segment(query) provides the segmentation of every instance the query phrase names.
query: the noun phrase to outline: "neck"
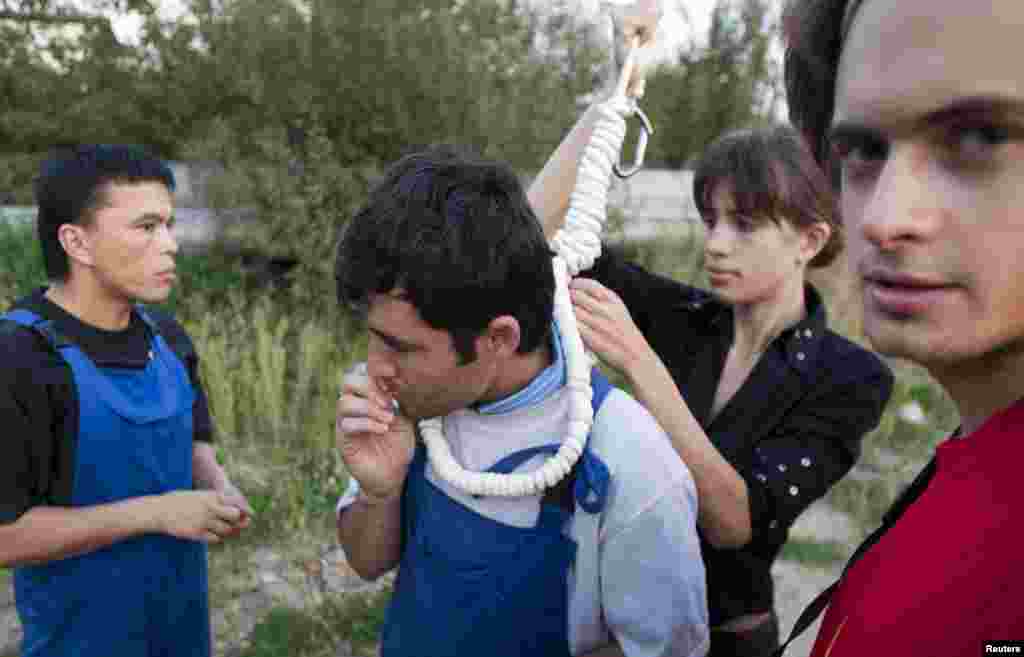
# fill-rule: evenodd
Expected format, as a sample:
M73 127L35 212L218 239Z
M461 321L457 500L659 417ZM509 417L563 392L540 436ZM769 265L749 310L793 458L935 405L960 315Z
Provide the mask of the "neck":
M502 361L498 366L495 379L485 395L480 398L479 403L485 404L505 398L516 393L525 388L546 368L552 364L553 360L550 344L545 343L543 347L527 354L515 354L510 359Z
M975 431L994 414L1010 406L1022 397L1020 384L1024 379L1024 344L1018 344L991 352L966 362L953 362L929 366L929 372L948 392L956 405L961 421L961 435L968 436Z
M756 359L782 331L802 320L806 313L803 276L795 276L773 296L767 299L748 304L734 306L734 337L733 348L739 356Z
M67 282L53 284L44 295L51 301L84 323L108 331L116 331L126 329L130 322L132 303L122 299L115 299L104 293L100 287L84 277L72 275Z

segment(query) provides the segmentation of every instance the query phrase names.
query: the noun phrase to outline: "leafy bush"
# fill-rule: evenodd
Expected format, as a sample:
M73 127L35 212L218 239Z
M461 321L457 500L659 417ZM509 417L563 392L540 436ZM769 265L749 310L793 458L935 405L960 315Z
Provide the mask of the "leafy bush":
M9 222L0 217L0 259L3 263L0 273L0 307L5 309L22 296L29 293L37 287L46 284L46 278L41 251L35 236L33 224L29 222Z
M0 154L0 206L7 205L19 205L26 206L33 204L33 196L32 183L44 154L32 153L15 153L13 154Z

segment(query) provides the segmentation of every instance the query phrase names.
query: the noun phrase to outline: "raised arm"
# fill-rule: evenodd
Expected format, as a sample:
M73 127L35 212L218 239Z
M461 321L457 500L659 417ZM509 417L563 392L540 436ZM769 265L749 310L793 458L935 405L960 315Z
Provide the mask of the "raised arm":
M543 226L545 236L550 240L562 226L568 209L572 191L576 185L579 162L586 147L590 143L600 108L596 105L592 105L584 113L569 133L562 141L547 161L528 189L528 200Z
M541 222L546 236L551 239L563 223L569 206L571 194L577 183L577 171L585 149L591 143L595 126L602 111L612 111L608 104L612 100L624 101L628 98L638 98L643 95L645 76L644 66L638 50L653 42L663 10L660 0L639 0L617 10L613 17L615 28L613 79L608 81L602 94L605 99L587 109L570 132L559 145L531 184L528 193L530 203Z

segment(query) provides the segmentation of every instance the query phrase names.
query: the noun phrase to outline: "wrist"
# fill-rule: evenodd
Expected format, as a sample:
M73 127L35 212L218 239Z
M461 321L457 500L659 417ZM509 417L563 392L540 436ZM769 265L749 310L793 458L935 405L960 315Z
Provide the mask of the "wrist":
M391 505L396 503L401 499L402 491L401 485L396 491L391 491L384 494L369 494L366 490L361 488L357 494L356 501L368 507L382 507Z
M140 508L132 509L132 515L137 518L139 524L138 528L142 533L159 534L166 533L165 529L166 525L163 510L163 501L164 495L149 495L132 501L131 504L135 505Z

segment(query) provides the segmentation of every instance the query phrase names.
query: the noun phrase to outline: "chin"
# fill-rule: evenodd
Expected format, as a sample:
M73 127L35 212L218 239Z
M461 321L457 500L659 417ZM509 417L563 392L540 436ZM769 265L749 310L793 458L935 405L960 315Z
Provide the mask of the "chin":
M957 336L911 321L881 320L877 318L865 318L864 332L874 350L887 356L911 361L928 369L943 368L973 358L981 349L972 348L968 340L965 345L965 336Z
M134 296L135 299L141 302L149 304L157 304L165 302L170 296L173 290L173 286L161 286L157 287L152 287L138 291Z

